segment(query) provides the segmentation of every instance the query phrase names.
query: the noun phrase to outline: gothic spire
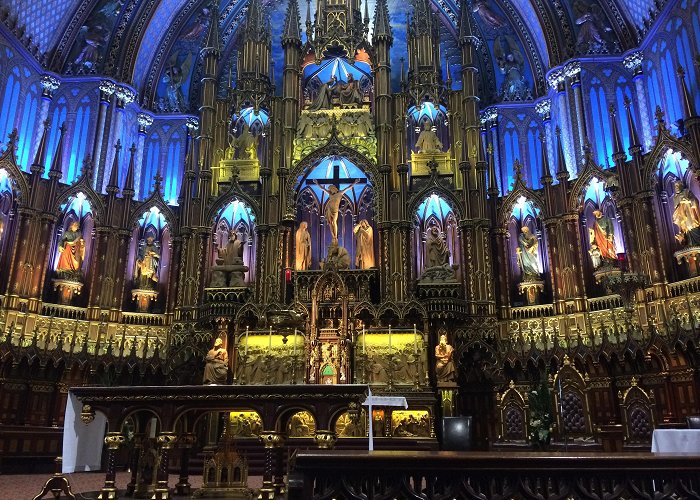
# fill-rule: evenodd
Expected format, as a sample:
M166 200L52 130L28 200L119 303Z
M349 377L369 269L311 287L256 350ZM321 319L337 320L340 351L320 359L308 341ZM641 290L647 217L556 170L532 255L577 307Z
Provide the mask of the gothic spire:
M218 2L214 1L211 5L210 10L210 16L209 27L204 46L200 52L203 56L209 53L219 54L221 49L221 43L219 23L219 17Z
M621 137L619 129L616 118L616 111L615 106L611 104L609 107L609 111L612 131L613 139L613 157L619 154L625 154L624 146Z
M301 38L300 15L299 11L298 0L288 0L288 2L285 20L285 24L282 39L282 43L301 43Z
M58 143L54 154L49 172L49 178L53 179L60 180L62 173L63 142L64 135L66 128L65 122L60 126L60 134Z
M130 150L130 159L124 186L122 190L122 196L125 198L132 198L135 192L134 189L134 183L135 161L136 146L132 143Z
M45 120L43 124L44 125L42 134L36 154L33 162L31 165L30 170L33 174L41 176L45 169L45 164L47 151L48 135L50 128L50 124L48 120Z
M547 148L546 137L540 131L539 136L541 148L542 165L542 169L541 182L543 185L552 184L553 179L552 179L549 161L547 152Z
M629 134L630 149L641 146L641 143L639 139L633 119L632 115L631 106L631 102L629 98L625 94L624 101L624 106L626 110L626 115Z
M118 139L114 147L115 151L112 168L110 175L109 181L107 185L106 190L109 194L116 194L119 188L118 184L119 168L119 158L120 152L122 148L120 139Z
M488 157L488 174L489 180L488 193L490 198L494 198L498 196L499 192L494 158L493 151L493 147L490 143L487 147ZM478 148L481 149L481 144Z
M387 0L377 0L375 7L374 20L373 43L376 43L381 40L388 40L390 43L393 39L388 9Z
M557 149L557 159L558 167L556 176L559 181L564 180L569 178L569 174L566 165L566 161L563 148L563 142L561 134L561 130L558 126L556 129L556 134L558 142Z
M461 0L460 5L459 37L460 45L473 44L478 47L481 43L481 39L473 17L471 2L470 0Z
M244 30L244 40L257 42L264 41L267 31L267 25L260 0L251 0L247 11Z
M684 114L683 118L686 119L697 116L693 97L690 94L686 83L685 74L685 70L681 65L677 69L677 73L679 77L681 85L682 90L683 108Z

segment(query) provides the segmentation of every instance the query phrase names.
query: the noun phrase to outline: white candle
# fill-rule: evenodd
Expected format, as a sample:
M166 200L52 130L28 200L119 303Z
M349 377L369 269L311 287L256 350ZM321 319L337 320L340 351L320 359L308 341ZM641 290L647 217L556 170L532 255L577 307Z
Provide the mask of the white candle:
M248 352L248 344L249 330L249 326L246 326L245 339L244 355L247 356Z
M414 341L414 350L417 354L418 351L417 344L417 335L416 324L413 325Z
M293 347L293 356L296 356L296 348L297 350L296 341L297 331L295 328L294 332Z
M272 344L272 326L269 327L268 346L269 350L271 350Z
M363 348L362 350L364 355L366 352L366 339L365 328L364 323L362 328L363 344Z
M388 339L389 353L390 355L392 353L392 349L391 332L391 325L389 325L388 335Z

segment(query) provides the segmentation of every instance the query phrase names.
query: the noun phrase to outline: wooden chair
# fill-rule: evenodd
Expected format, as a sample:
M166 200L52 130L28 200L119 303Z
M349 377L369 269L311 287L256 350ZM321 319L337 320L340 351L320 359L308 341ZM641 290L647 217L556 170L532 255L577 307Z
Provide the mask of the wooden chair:
M528 397L526 392L521 392L515 385L514 381L511 380L508 387L504 392L496 394L498 425L498 430L499 435L493 447L496 448L529 447L528 439L529 417Z
M585 378L571 362L566 355L563 361L563 365L552 380L552 386L556 423L555 440L580 448L585 449L593 445L599 446L596 442L591 421L587 382Z
M638 385L638 379L634 376L631 381L631 386L623 392L618 390L624 435L624 449L643 449L648 451L650 449L653 431L655 424L655 401L653 390L647 392Z

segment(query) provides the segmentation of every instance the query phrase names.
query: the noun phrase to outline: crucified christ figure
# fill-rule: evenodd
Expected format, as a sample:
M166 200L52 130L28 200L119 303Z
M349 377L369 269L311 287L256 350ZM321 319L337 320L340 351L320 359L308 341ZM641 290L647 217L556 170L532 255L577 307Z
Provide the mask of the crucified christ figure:
M329 196L324 209L324 215L328 224L331 234L333 243L338 244L338 228L337 221L339 210L339 206L344 193L353 188L359 181L357 178L352 184L343 190L339 190L337 186L331 184L327 189L322 186L314 179L314 184L326 193Z

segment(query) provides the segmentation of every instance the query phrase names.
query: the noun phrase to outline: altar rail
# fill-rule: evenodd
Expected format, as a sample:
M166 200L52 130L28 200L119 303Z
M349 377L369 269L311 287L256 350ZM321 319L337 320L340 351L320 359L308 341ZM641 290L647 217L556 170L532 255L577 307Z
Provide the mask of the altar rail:
M659 455L647 453L616 454L588 453L584 454L548 453L425 452L415 451L299 451L289 475L289 500L370 498L375 499L519 499L527 498L552 499L572 499L595 498L602 500L625 498L645 499L660 498L700 498L700 456L680 455Z

